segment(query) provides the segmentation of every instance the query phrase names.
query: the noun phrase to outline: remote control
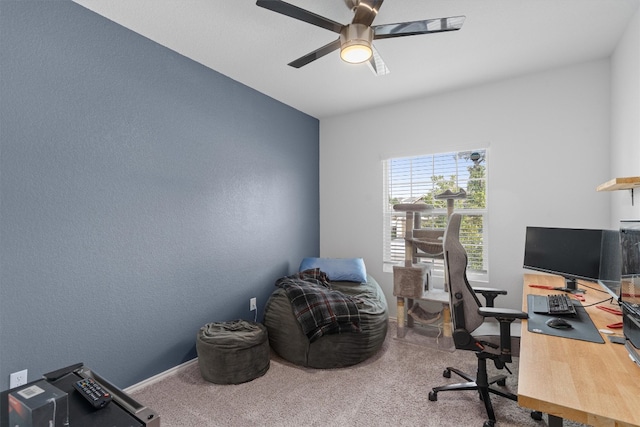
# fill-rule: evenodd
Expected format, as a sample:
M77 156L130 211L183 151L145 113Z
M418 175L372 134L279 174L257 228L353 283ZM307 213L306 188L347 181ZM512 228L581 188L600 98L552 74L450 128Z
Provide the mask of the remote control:
M106 406L111 402L112 398L110 393L108 392L100 385L91 378L87 378L76 382L73 385L76 390L96 409L104 408Z

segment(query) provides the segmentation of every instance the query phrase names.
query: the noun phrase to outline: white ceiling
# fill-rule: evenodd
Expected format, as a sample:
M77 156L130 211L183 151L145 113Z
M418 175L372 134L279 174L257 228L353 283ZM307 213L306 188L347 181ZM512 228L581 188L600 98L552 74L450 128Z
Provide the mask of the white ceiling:
M335 33L256 6L254 0L73 0L89 9L187 57L310 115L319 118L443 92L579 62L609 57L639 4L640 0L386 0L373 25L463 15L467 18L460 31L374 41L375 45L391 72L385 76L375 77L366 65L350 65L340 61L338 50L299 69L286 65L291 61L336 39ZM341 23L351 22L352 15L344 0L287 0L293 4Z

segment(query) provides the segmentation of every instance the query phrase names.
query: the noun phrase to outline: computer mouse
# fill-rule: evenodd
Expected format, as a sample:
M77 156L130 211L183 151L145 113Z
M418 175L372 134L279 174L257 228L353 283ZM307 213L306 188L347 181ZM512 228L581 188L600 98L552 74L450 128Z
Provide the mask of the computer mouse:
M569 322L564 319L560 318L551 318L545 322L549 327L559 329L572 329L573 327Z

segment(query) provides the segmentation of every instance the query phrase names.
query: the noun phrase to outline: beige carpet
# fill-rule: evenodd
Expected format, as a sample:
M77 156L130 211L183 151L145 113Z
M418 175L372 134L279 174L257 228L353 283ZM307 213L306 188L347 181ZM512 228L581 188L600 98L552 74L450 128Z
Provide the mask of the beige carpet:
M159 413L162 427L203 426L357 426L369 427L394 425L401 426L481 426L486 419L484 408L476 392L440 392L436 403L429 401L427 396L431 387L460 381L454 376L450 379L442 378L444 366L454 366L471 373L475 372L476 358L471 352L442 349L443 341L424 335L413 334L407 339L397 339L395 325L392 321L385 344L376 356L356 366L341 369L317 370L295 366L272 354L270 369L264 376L240 385L218 385L207 382L201 378L197 363L190 364L157 382L132 392L133 397ZM497 427L547 427L546 414L540 423L531 419L528 410L518 407L517 403L497 396L492 398L498 420ZM507 381L507 388L515 393L517 386L517 358L512 367L514 374ZM582 426L581 424L564 421L566 426Z

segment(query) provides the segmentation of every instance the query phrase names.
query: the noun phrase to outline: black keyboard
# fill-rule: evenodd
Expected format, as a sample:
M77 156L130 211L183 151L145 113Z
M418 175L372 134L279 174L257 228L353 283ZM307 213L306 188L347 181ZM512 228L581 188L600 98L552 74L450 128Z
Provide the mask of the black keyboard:
M554 294L552 295L548 295L547 297L549 305L549 314L576 314L576 311L573 304L572 304L571 300L567 294Z
M544 296L535 295L533 311L535 313L555 315L577 315L574 305L568 295L565 293L563 294L555 294Z

